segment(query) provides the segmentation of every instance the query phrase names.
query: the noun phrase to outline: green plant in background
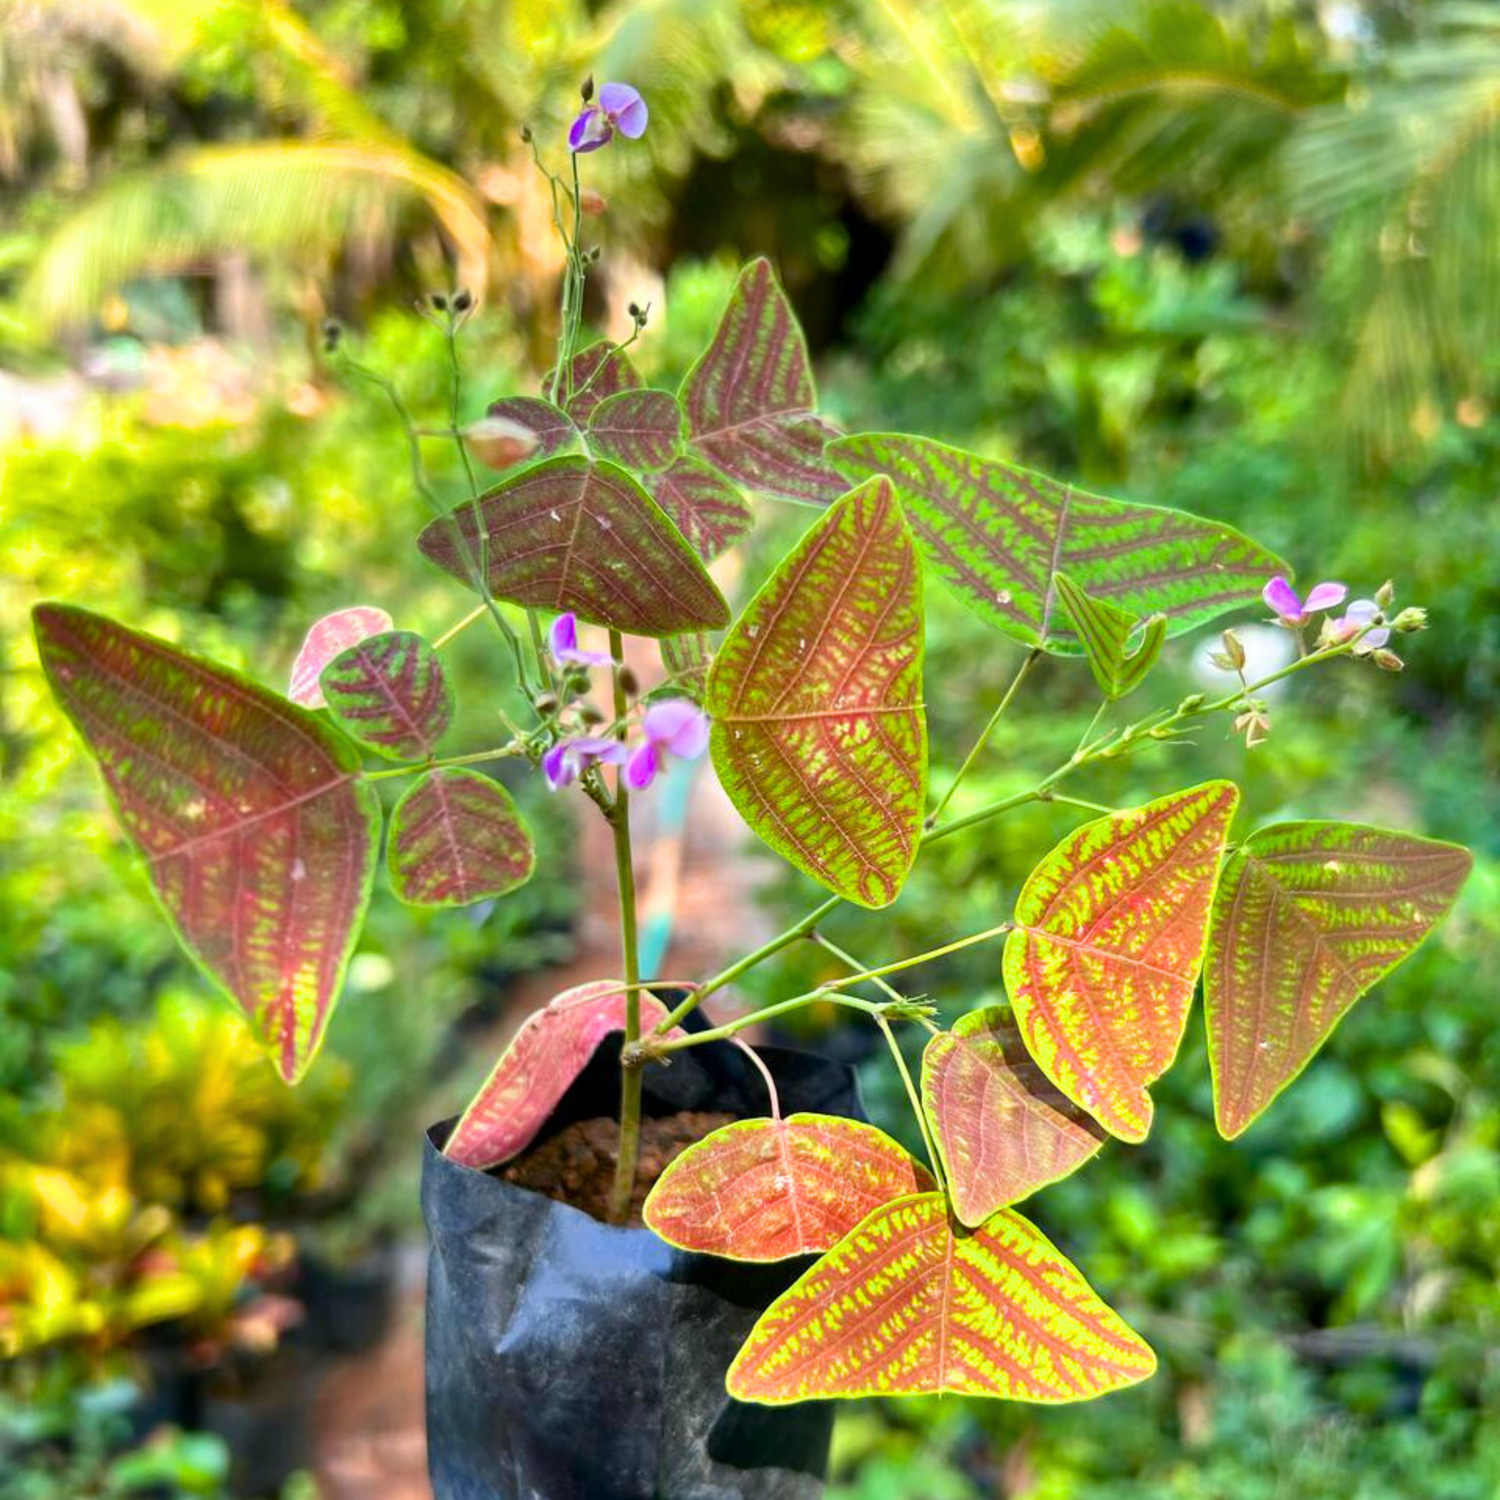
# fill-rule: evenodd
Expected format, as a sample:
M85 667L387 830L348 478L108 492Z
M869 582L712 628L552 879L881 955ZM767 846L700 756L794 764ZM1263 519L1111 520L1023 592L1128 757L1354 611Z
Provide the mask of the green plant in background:
M1376 827L1298 818L1227 843L1240 791L1222 778L1125 808L1076 799L1062 784L1225 716L1251 749L1272 731L1267 694L1292 675L1342 659L1399 672L1392 638L1425 628L1424 610L1394 608L1391 585L1349 604L1342 583L1294 591L1278 558L1222 523L1103 497L918 436L840 433L819 411L800 328L768 262L743 268L712 339L675 394L645 387L626 353L649 316L632 303L632 338L584 346L583 156L646 131L646 104L631 86L588 82L569 137L569 177L552 173L528 127L566 254L560 344L541 396L508 396L466 425L457 340L474 306L469 291L429 299L451 366L446 424L421 432L392 381L344 355L344 368L386 394L407 434L412 483L436 511L417 546L481 600L434 643L364 605L326 616L307 635L287 699L210 660L70 604L36 608L38 651L52 687L100 763L125 828L148 861L155 895L202 969L237 1001L283 1079L300 1080L320 1048L367 905L380 846L382 781L408 779L389 817L385 862L395 893L416 907L466 906L522 887L537 865L531 835L509 791L475 766L517 758L594 802L614 840L622 973L562 994L524 1026L443 1145L456 1162L493 1168L528 1146L604 1034L624 1031L612 1221L624 1220L635 1190L643 1070L683 1049L734 1040L746 1026L828 1004L867 1016L889 1045L928 1158L925 1168L882 1133L830 1117L772 1115L712 1133L661 1176L645 1206L646 1223L678 1247L752 1260L821 1257L759 1320L727 1375L730 1392L752 1401L951 1391L1049 1402L1085 1399L1144 1379L1156 1357L1013 1205L1081 1167L1110 1139L1142 1143L1153 1126L1151 1086L1175 1061L1201 970L1217 1127L1237 1137L1306 1066L1345 1013L1445 916L1471 866L1462 848ZM733 804L765 842L833 895L668 1010L638 966L630 799L706 748ZM839 909L891 907L923 851L1037 802L1103 813L1069 832L1028 876L1000 924L871 968L823 931ZM922 704L924 571L1027 653L941 794L929 803L927 726ZM944 817L1030 671L1047 656L1086 658L1102 697L1069 754L1018 792ZM1232 630L1213 660L1234 685L1123 719L1116 706L1145 682L1168 639L1262 598L1295 653L1258 674ZM487 619L518 702L502 745L443 754L455 702L440 649ZM704 566L750 527L745 491L824 509L735 620ZM688 1033L680 1025L704 1000L803 938L818 944L848 972L736 1020ZM1002 937L1005 1000L938 1028L934 1006L891 987L892 976ZM627 633L670 642L662 657L693 664L646 696L624 661ZM447 508L427 476L421 437L448 439L471 492ZM928 1027L919 1096L892 1023ZM583 698L594 668L608 669L612 717ZM607 650L581 641L579 619L607 628ZM481 492L475 459L505 474ZM730 626L704 673L707 633Z

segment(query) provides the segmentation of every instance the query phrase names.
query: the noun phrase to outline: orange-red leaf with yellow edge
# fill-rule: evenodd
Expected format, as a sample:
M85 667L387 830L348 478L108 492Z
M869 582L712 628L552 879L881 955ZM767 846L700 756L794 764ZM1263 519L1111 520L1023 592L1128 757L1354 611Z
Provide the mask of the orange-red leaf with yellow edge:
M1240 795L1232 782L1214 781L1084 825L1067 836L1032 872L1019 897L1003 960L1006 988L1028 1050L1055 1085L1117 1137L1135 1143L1147 1137L1153 1112L1146 1086L1167 1070L1177 1053L1203 957L1209 916L1225 840Z
M834 1116L802 1112L785 1119L741 1120L719 1129L678 1156L658 1180L644 1204L645 1224L678 1248L744 1261L772 1261L827 1250L883 1202L934 1188L931 1175L895 1141L872 1125Z
M1143 1380L1156 1369L1154 1353L1095 1293L1076 1270L1031 1223L1012 1211L1002 1209L977 1230L955 1232L941 1193L905 1197L880 1207L823 1256L761 1316L729 1369L729 1394L743 1401L778 1404L821 1398L952 1393L1045 1403L1086 1400Z
M711 752L721 783L746 822L777 852L844 899L872 908L894 901L916 854L925 800L928 740L921 700L923 621L920 571L913 540L888 481L879 477L851 492L829 509L777 568L725 637L710 672L706 706L713 719Z
M969 1013L930 1040L923 1055L922 1099L941 1157L955 1214L965 1225L980 1225L999 1209L1025 1198L1037 1189L1068 1175L1101 1150L1107 1132L1052 1085L1028 1053L1013 1018L1003 1007L993 1006Z
M617 980L592 981L560 993L523 1023L490 1075L458 1121L442 1149L447 1157L482 1171L506 1161L530 1144L605 1036L625 1028L627 993ZM667 1015L665 1007L652 994L640 994L640 1015L643 1031L656 1027Z

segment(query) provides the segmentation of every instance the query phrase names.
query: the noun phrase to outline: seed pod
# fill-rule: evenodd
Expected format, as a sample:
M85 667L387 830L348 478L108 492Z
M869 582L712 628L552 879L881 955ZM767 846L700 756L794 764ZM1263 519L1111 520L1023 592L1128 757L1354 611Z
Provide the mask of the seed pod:
M593 98L595 90L594 80L591 73L585 80L581 87L580 92L583 103L587 104L591 102Z
M605 722L607 716L594 704L584 701L575 705L580 720L586 725L595 726Z
M545 717L551 716L556 710L558 706L558 700L552 693L542 693L535 699L534 705L539 714Z
M437 292L430 292L428 296L428 303L432 310L445 313L448 309L448 299L444 294Z
M1379 669L1390 672L1401 672L1404 668L1404 662L1399 656L1385 648L1380 648L1371 653L1371 658Z
M627 696L634 697L639 693L640 689L639 681L631 668L627 666L621 666L619 670L619 681L622 689Z
M523 142L527 144L531 144L533 140L533 134L532 127L527 123L523 123L520 128L520 136Z
M474 300L471 293L466 289L461 288L453 295L452 306L454 310L461 313L469 311L474 306Z
M1229 658L1234 670L1241 670L1245 666L1247 658L1242 642L1232 629L1226 629L1222 634L1221 638L1224 649L1224 654Z

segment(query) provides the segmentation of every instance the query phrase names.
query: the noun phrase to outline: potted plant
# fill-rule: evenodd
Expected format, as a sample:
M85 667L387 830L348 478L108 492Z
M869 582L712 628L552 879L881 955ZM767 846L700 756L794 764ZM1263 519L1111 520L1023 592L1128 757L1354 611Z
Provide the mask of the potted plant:
M560 995L526 1022L464 1113L429 1132L423 1200L432 1240L428 1337L430 1464L440 1497L802 1496L817 1493L830 1397L941 1392L1039 1402L1085 1400L1149 1377L1154 1353L1014 1205L1152 1123L1151 1084L1173 1063L1201 977L1219 1129L1237 1137L1300 1072L1346 1011L1444 918L1470 867L1465 850L1408 833L1315 819L1235 830L1238 788L1220 779L1118 809L1073 795L1090 766L1170 744L1190 726L1227 720L1252 748L1270 732L1264 690L1275 680L1329 667L1399 670L1390 637L1423 628L1421 609L1393 609L1391 586L1349 604L1339 583L1295 593L1286 563L1225 524L1100 495L917 435L840 432L819 412L804 341L770 263L744 266L713 338L675 393L646 387L627 354L649 312L632 306L632 338L582 346L587 155L646 129L646 104L627 85L586 86L562 176L545 166L567 255L559 354L538 395L509 396L463 427L456 340L474 304L464 291L429 306L453 359L452 415L438 434L462 454L471 494L450 506L435 492L398 391L327 338L350 374L381 383L407 426L415 484L435 508L416 545L480 602L432 644L372 607L345 609L312 629L286 694L72 604L37 607L37 646L53 689L93 752L165 910L208 975L239 1002L285 1080L300 1079L317 1053L379 861L383 781L408 782L389 816L384 861L396 895L419 906L499 899L529 877L537 854L511 796L476 765L512 757L595 808L613 840L622 942L619 970ZM829 895L782 932L714 974L658 983L639 974L631 811L676 761L705 754L749 828ZM937 933L923 953L853 957L835 940L840 907L887 907L923 850L1037 800L1079 809L1079 825L1041 858L1011 907L980 933ZM923 588L946 587L1026 654L951 781L931 795L923 698ZM1075 659L1097 684L1100 706L1070 754L1021 793L981 806L956 797L995 725L1043 658ZM863 1122L842 1068L743 1045L750 1026L827 1002L876 1028L909 1095L925 1161ZM1169 639L1264 600L1296 651L1253 681L1239 637L1226 630L1218 660L1233 687L1126 714ZM440 652L456 630L484 621L517 691L502 744L447 751L452 702ZM753 524L747 494L812 507L809 526L736 615L707 568ZM994 945L1008 1001L938 1028L932 1006L899 990L902 971L981 942ZM798 941L817 941L848 974L745 1015L703 1024L703 1007L755 966ZM646 692L625 660L627 636L658 640L666 680ZM895 1027L927 1029L920 1079L909 1076Z

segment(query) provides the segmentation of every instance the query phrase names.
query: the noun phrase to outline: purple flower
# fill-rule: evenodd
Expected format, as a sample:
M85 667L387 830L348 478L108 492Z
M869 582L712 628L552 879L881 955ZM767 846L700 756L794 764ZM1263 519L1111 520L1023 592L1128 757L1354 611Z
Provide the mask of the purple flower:
M1347 592L1346 586L1337 582L1323 582L1312 587L1304 602L1284 577L1277 576L1270 580L1263 590L1263 597L1266 603L1276 614L1282 625L1293 628L1306 624L1313 614L1332 608L1343 602Z
M558 616L553 622L549 631L549 645L550 653L559 665L601 666L613 664L613 658L607 653L586 651L579 648L576 614L569 612Z
M700 757L709 743L709 718L693 703L684 699L662 699L648 709L643 722L645 739L630 756L624 774L626 784L633 790L645 790L665 768L670 757L689 760Z
M621 764L627 757L626 747L619 740L594 737L580 737L560 742L549 749L542 757L542 768L551 789L555 791L574 782L582 773L597 763Z
M1350 603L1342 617L1331 623L1332 632L1337 640L1344 641L1364 630L1383 611L1376 601L1368 599L1358 599ZM1356 654L1366 654L1386 645L1392 632L1383 626L1368 631L1358 642L1354 649Z
M569 148L576 153L592 152L608 144L617 130L628 139L638 139L645 133L648 121L648 109L639 92L630 85L619 83L606 83L599 88L597 101L587 105L574 121L569 133Z

